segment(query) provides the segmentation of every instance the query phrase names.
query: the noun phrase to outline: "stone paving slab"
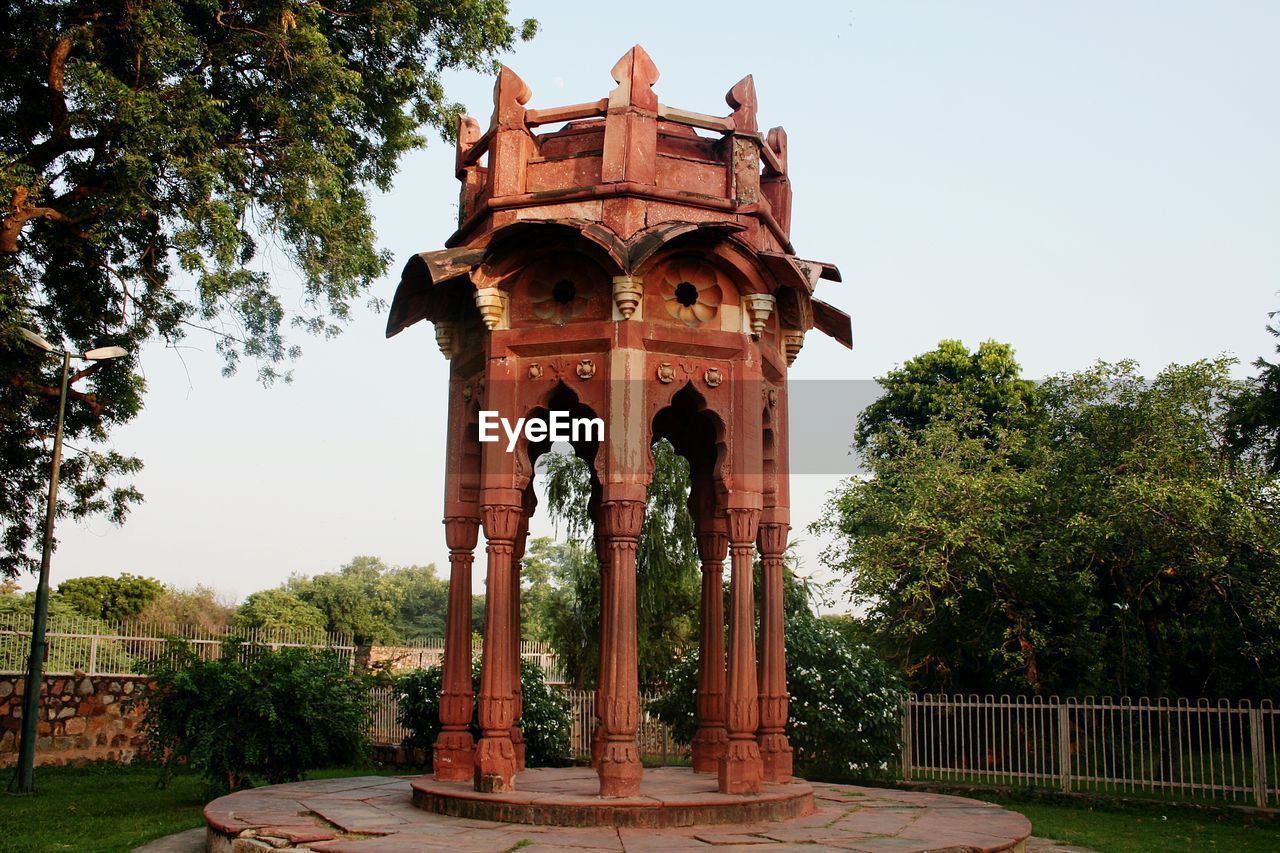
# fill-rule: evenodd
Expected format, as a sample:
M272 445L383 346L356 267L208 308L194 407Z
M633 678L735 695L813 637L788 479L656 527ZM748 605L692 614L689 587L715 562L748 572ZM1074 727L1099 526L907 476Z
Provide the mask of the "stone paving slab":
M1024 851L1032 827L1024 816L981 801L924 792L813 784L815 811L795 819L667 829L541 826L447 817L411 807L411 777L357 777L265 787L218 798L204 812L210 829L207 851L230 853L273 848L283 840L286 849L350 853L447 850L453 853L489 853L517 847L532 851L568 850L631 853L678 851L769 853L826 850L871 853L913 853L932 850ZM671 790L648 799L691 798L705 794L707 779L685 770L674 773L650 771L647 776L672 780ZM563 778L541 777L567 798L583 799L583 786L596 778L593 771L569 768Z

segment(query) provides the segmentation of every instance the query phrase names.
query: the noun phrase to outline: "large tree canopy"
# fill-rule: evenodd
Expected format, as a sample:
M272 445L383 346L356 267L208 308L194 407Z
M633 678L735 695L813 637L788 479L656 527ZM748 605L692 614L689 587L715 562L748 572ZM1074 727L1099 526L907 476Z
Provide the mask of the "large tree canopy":
M1280 515L1274 480L1254 454L1233 453L1227 446L1229 403L1240 392L1226 360L1171 366L1146 381L1132 363L1106 364L1049 379L1035 391L1032 417L1019 400L1012 418L985 409L963 384L940 376L929 397L955 396L913 431L863 424L870 477L850 480L832 501L821 528L837 535L828 560L849 574L851 598L865 608L871 637L921 690L1263 696L1277 686L1269 661L1280 651Z
M104 440L110 427L138 414L143 387L135 353L143 342L158 335L172 343L195 327L212 331L229 373L246 357L255 361L262 381L275 381L298 350L285 338L289 325L332 335L389 261L375 244L367 192L388 189L401 155L424 143L424 126L450 135L459 106L447 100L441 74L452 68L489 69L498 53L533 34L534 23L510 24L506 0L274 0L20 1L0 4L0 277L0 516L4 522L0 573L30 567L58 386L52 361L22 343L15 329L24 325L71 349L120 344L135 354L92 371L68 411L67 437L82 444ZM69 457L63 472L68 494L60 513L106 512L118 522L141 496L117 479L138 469L139 461L103 451ZM286 299L257 254L264 243L286 253L300 275L302 294Z

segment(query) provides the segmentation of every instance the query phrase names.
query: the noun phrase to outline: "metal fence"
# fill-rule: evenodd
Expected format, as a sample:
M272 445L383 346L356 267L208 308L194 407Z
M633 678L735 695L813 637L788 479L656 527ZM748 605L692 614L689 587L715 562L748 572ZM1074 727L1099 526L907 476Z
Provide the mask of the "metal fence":
M59 618L49 618L47 625L47 653L43 673L49 676L63 676L81 673L91 676L124 677L142 675L142 664L159 659L167 653L169 637L181 637L205 660L220 656L222 643L228 639L238 639L247 645L277 648L292 647L333 649L346 661L354 661L354 648L346 637L340 634L287 632L262 630L211 632L189 625L152 625ZM0 673L21 673L26 671L31 642L31 616L24 614L0 614Z
M689 758L689 746L677 741L671 734L670 729L645 710L646 703L657 697L642 693L638 743L642 757L652 762L673 763L686 763ZM408 732L397 722L398 698L393 687L379 687L370 691L371 711L368 737L373 745L398 746ZM565 690L561 692L570 705L570 750L572 755L579 758L590 757L595 725L595 696L591 691Z
M670 729L647 710L647 703L659 697L655 694L642 693L640 697L640 712L637 735L637 742L642 758L653 762L672 763L687 763L690 756L690 746L676 741ZM594 737L596 712L594 691L564 690L564 695L570 702L571 724L570 737L572 754L578 757L587 757L591 754Z
M1127 699L1095 698L939 696L910 696L904 707L901 776L908 781L943 781L1009 786L1051 787L1064 791L1153 796L1179 800L1216 801L1266 807L1280 806L1280 713L1268 700L1255 707L1248 702Z
M376 746L399 746L409 732L398 721L398 698L394 687L377 687L370 690L370 720L368 734L370 743Z

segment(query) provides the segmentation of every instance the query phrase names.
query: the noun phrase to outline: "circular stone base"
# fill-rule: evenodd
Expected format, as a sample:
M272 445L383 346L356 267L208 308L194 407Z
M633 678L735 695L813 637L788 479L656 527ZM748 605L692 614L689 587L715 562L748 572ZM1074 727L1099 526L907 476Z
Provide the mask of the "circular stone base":
M207 838L205 849L211 853L305 849L330 853L397 853L422 850L445 850L451 853L483 853L528 847L528 852L586 848L603 853L715 853L729 849L748 849L755 853L789 850L877 851L899 853L926 851L1022 851L1032 828L1025 817L994 805L969 799L919 792L812 783L814 812L789 820L744 822L731 825L656 828L638 827L572 827L493 822L445 816L415 808L411 803L413 777L347 777L261 787L222 797L206 805ZM645 770L646 779L668 771ZM521 785L532 770L516 777Z
M544 768L521 771L516 778L517 790L500 793L479 793L469 783L436 781L433 777L420 777L411 781L414 805L427 811L448 816L508 823L584 827L596 826L662 828L778 821L803 816L814 812L813 787L800 779L786 784L765 783L759 795L735 795L718 793L716 775L696 774L689 768L668 767L645 770L638 797L605 799L598 796L599 778L592 768Z

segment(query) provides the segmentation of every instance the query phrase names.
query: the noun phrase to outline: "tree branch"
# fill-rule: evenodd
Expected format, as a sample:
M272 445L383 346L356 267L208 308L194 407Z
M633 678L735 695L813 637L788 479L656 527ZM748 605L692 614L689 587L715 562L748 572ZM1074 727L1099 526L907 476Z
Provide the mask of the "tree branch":
M19 377L11 377L10 384L15 387L48 397L58 397L60 393L59 389L55 387L34 384ZM90 409L95 417L101 417L106 407L98 401L95 394L82 392L68 386L68 397L84 402Z
M0 229L0 253L15 254L19 251L18 239L23 228L28 221L34 219L43 219L74 227L82 221L83 217L72 217L55 208L28 205L29 189L24 186L19 186L14 189L12 198L6 209ZM84 238L88 236L84 231L77 231L77 236Z

